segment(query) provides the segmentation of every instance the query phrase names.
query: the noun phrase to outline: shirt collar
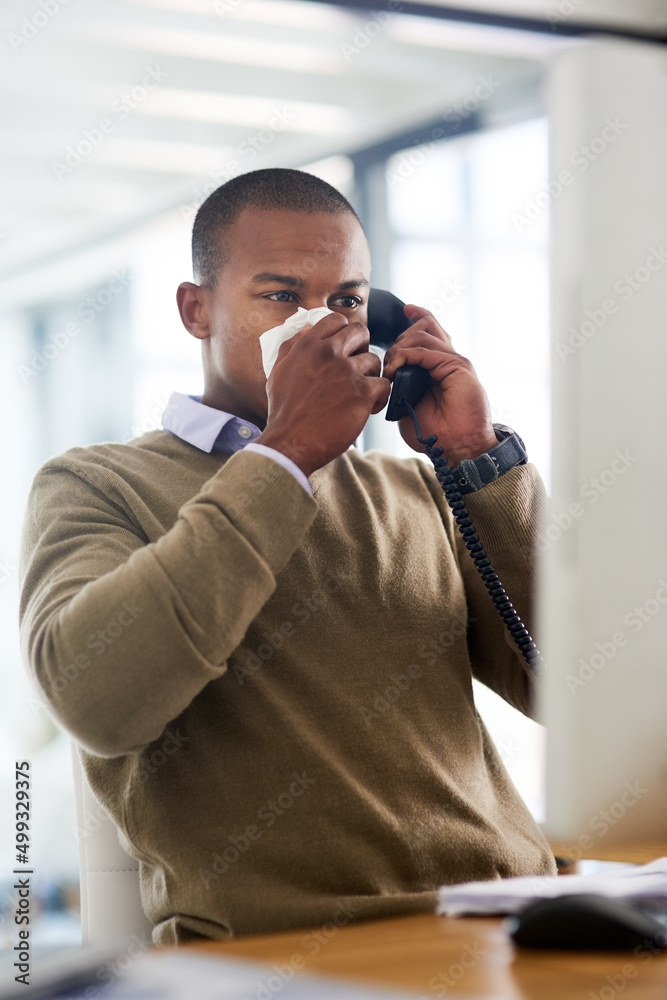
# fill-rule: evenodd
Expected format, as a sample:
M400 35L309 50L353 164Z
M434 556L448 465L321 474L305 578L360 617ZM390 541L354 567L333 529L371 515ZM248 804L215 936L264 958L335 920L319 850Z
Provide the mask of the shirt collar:
M232 414L203 404L200 396L192 396L172 391L162 417L162 427L188 443L206 452L220 451L231 452L238 451L257 438L261 432L255 424Z

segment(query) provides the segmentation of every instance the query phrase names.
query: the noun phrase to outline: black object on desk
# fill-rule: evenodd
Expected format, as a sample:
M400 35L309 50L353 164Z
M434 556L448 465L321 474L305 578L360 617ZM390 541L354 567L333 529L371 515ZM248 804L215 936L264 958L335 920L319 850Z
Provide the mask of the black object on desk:
M632 903L594 894L569 894L532 903L518 915L508 918L505 925L516 944L536 948L570 950L631 950L642 948L652 952L664 949L667 944L667 900L655 901L647 899Z

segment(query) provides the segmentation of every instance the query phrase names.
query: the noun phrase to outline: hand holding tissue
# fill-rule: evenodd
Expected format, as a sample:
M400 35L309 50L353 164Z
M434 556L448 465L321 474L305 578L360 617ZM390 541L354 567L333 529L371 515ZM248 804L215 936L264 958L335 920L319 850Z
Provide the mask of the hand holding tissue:
M270 329L261 335L259 339L262 352L263 365L266 376L268 377L276 360L281 344L292 337L307 325L316 323L334 311L326 307L319 307L309 310L299 306L297 312L293 314L281 325Z

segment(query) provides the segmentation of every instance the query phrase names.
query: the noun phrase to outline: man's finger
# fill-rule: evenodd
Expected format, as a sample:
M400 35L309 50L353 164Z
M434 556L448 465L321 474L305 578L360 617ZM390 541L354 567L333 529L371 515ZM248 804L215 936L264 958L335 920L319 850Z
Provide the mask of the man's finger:
M385 365L383 372L383 377L390 378L394 371L404 365L419 365L429 372L430 376L436 381L442 384L446 377L454 371L463 369L475 371L469 360L455 352L444 351L440 349L434 350L422 345L414 345L413 347L397 348L397 352L392 358L389 365Z
M348 323L331 337L325 339L333 339L338 349L337 352L344 356L352 356L361 353L367 353L370 341L370 335L368 329L364 324L357 321Z
M438 354L445 358L458 358L462 357L451 346L435 335L427 333L422 330L415 330L411 336L405 336L411 331L405 331L404 340L399 340L388 349L384 357L384 366L383 373L386 378L394 374L397 369L405 364L421 363L407 360L407 352L414 350L423 349L428 351L430 355Z
M412 325L400 335L399 339L415 329L422 329L435 335L451 348L452 346L451 338L441 325L435 316L428 309L411 304L406 306L406 316L410 320Z
M367 375L380 376L382 369L382 363L379 357L373 353L368 351L356 353L349 356L354 358L354 362L358 369L360 374Z

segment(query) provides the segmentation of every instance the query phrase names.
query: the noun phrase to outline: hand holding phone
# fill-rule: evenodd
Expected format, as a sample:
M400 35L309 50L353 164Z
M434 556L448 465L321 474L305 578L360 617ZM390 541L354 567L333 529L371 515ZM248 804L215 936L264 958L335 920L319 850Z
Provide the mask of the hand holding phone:
M404 313L404 304L397 296L387 291L373 288L370 292L368 303L368 326L371 344L388 350L400 335L410 327L410 321ZM419 365L406 365L396 371L386 415L386 420L395 421L409 414L403 401L406 397L412 407L421 399L431 381L428 371Z
M398 336L386 353L383 374L394 382L385 419L401 421L399 425L401 436L416 452L424 450L417 440L414 427L402 400L407 398L420 420L424 438L435 433L452 467L465 458L474 458L493 447L497 442L493 428L488 398L469 360L455 352L448 335L429 311L415 305L406 305L404 311L409 325Z
M488 400L470 362L454 352L450 339L429 311L413 305L406 306L390 293L373 289L369 298L368 325L372 343L387 348L383 375L393 375L392 389L386 415L387 420L398 420L402 437L417 451L425 451L434 464L436 476L442 487L467 548L497 610L530 670L535 672L542 659L536 645L500 582L473 525L452 470L463 458L475 458L497 445ZM453 389L454 393L446 408L443 397Z

